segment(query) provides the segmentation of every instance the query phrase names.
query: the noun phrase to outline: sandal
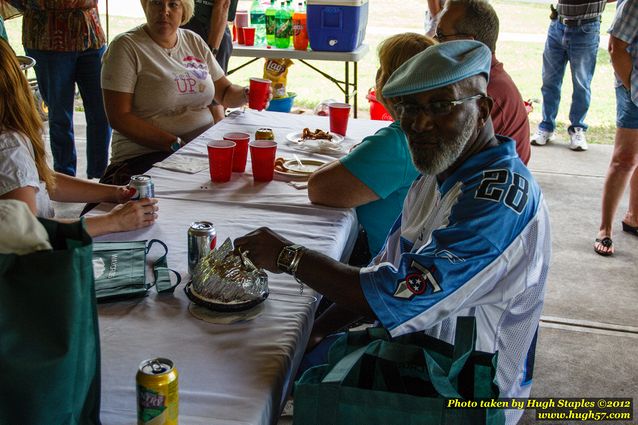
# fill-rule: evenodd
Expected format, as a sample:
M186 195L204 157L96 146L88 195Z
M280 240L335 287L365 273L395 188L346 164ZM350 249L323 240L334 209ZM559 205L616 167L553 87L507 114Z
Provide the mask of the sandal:
M623 221L622 224L622 230L635 236L638 236L638 226L632 226Z
M595 240L594 247L594 251L598 254L602 256L609 256L613 255L614 251L613 250L613 242L611 238L609 237L606 237L602 238L596 238ZM608 250L603 250L597 247L597 244L599 244L603 247L607 249Z

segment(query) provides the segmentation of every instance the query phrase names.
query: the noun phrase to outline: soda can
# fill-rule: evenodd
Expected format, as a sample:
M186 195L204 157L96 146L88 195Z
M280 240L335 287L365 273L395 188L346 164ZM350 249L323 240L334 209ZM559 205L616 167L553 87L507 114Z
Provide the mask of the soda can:
M150 176L146 175L132 175L128 187L136 189L136 194L130 199L134 200L138 200L144 198L154 198L154 184Z
M204 221L199 221L197 222L193 222L188 230L188 265L189 273L192 274L199 260L207 255L215 248L216 242L216 229L212 222Z
M141 362L136 375L137 398L138 414L138 425L178 425L178 406L179 402L178 387L178 372L171 360L164 358L155 358Z

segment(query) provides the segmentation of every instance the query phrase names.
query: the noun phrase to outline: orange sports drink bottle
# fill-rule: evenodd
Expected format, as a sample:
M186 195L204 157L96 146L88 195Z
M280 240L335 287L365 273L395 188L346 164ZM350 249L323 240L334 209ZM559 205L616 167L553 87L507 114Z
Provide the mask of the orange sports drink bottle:
M294 13L292 18L293 24L293 41L294 49L299 50L307 50L309 42L308 38L307 27L307 17L306 13L303 9L303 4L299 2L297 9Z

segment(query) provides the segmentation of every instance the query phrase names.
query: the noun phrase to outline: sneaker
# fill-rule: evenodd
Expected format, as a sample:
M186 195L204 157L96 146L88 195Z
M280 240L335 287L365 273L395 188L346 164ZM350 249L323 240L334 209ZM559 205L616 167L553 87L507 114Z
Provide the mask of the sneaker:
M544 146L549 141L553 141L554 139L554 133L552 132L543 130L539 128L536 132L531 138L531 144L533 145L540 146Z
M569 149L576 151L585 151L589 148L586 141L585 132L582 128L576 127L570 134L570 138Z

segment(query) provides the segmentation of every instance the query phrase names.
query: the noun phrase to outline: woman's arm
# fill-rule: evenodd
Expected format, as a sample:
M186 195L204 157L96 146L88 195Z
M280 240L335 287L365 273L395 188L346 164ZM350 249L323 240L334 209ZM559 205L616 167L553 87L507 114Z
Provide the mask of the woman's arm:
M246 88L232 83L224 76L214 82L215 90L215 101L225 107L240 107L246 104L248 100L248 93Z
M143 199L139 201L130 201L123 205L118 205L105 215L87 217L85 220L87 231L92 237L110 233L127 231L149 226L156 220L158 211L157 200L153 199ZM27 204L34 215L37 215L36 196L36 189L30 186L25 186L12 191L0 196L0 199L14 199L22 201ZM67 223L77 221L74 219L55 219L58 221Z
M379 199L378 195L350 172L350 171L337 160L329 164L314 172L310 177L308 183L308 196L311 202L313 203L335 207L348 208L355 207L369 203Z
M147 147L162 151L171 151L170 145L177 140L177 136L162 130L156 127L134 114L132 110L133 100L133 94L103 89L104 104L108 119L112 128L135 142Z
M123 203L129 200L134 195L135 191L123 186L107 185L73 177L60 173L56 173L56 185L54 189L49 192L51 199L60 202L74 202L97 203L102 202Z

